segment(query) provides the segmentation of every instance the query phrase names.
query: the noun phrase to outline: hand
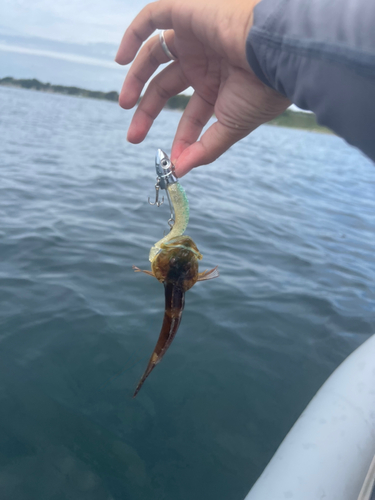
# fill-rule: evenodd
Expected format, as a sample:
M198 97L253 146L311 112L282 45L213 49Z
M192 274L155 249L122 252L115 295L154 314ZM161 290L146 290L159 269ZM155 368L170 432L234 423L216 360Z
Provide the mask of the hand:
M194 93L182 115L172 147L171 158L176 168L176 174L180 177L197 166L213 162L232 145L247 135L260 125L279 115L291 104L289 100L265 85L253 74L246 60L245 46L248 33L252 25L253 9L258 0L160 0L146 6L137 16L125 32L116 57L118 64L127 64L134 60L125 79L119 101L122 108L131 109L136 105L144 86L159 66L170 61L162 49L158 36L151 37L136 55L143 42L157 29L169 29L164 33L168 49L179 59L171 63L151 80L135 112L128 131L128 140L133 143L139 143L143 141L154 121L169 98L192 86ZM214 113L217 120L198 140L203 128Z

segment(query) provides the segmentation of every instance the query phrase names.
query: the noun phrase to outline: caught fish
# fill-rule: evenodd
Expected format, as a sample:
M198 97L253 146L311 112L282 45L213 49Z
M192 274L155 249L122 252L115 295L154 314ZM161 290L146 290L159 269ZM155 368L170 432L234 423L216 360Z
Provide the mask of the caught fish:
M137 386L133 396L137 395L147 377L162 358L174 339L180 324L185 300L185 292L191 288L197 281L205 281L219 277L217 267L198 273L198 261L203 258L194 242L189 236L183 235L189 220L189 204L184 190L174 174L174 167L166 154L160 148L157 153L155 163L157 175L156 192L156 198L154 204L159 206L164 202L159 200L159 189L165 189L171 212L171 217L168 221L171 227L170 232L154 245L150 250L149 259L151 263L151 271L142 270L133 265L134 272L141 272L153 276L164 285L165 295L165 312L160 334L156 345L146 369Z

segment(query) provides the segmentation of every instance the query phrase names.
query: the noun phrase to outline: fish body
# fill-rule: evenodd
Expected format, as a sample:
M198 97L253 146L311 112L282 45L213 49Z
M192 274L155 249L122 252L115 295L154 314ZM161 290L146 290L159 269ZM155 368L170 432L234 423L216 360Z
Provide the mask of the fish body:
M188 236L183 234L187 226L189 218L189 206L185 192L176 180L170 184L166 183L165 187L169 196L175 212L175 222L171 231L151 248L149 258L151 265L151 271L145 271L133 266L135 272L143 272L154 277L164 285L165 297L165 312L159 338L145 371L138 384L133 397L137 395L145 380L163 356L175 337L180 324L185 302L185 292L191 288L198 281L203 281L219 277L217 266L213 269L199 273L198 261L202 259L202 256L193 240ZM168 161L168 168L173 169L169 159L162 151L158 150L156 165Z

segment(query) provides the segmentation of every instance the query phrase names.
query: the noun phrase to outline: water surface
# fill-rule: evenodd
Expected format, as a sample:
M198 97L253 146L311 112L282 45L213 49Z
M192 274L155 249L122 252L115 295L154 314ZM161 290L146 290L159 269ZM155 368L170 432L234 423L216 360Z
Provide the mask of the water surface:
M134 401L131 396L157 340L163 313L163 288L154 278L132 273L132 263L147 269L149 249L167 227L168 207L149 207L146 197L154 195L154 154L159 147L169 151L180 113L164 111L142 146L126 144L125 137L131 115L113 103L0 87L0 215L0 498L15 500L143 500L150 497L159 500L238 500L244 497L304 407L338 364L375 331L374 307L375 291L375 165L335 136L264 126L242 141L212 165L195 170L181 181L187 192L192 212L188 232L204 256L201 269L219 265L221 277L214 281L199 283L187 294L183 320L178 335L161 364L153 372Z

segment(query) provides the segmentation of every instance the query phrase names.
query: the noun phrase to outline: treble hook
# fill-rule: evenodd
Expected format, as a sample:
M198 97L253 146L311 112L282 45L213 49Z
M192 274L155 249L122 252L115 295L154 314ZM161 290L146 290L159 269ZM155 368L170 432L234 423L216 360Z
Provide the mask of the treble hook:
M160 191L159 183L160 179L158 177L155 186L155 202L153 203L150 202L150 197L148 197L148 203L151 205L155 205L158 207L160 207L164 202L164 196L163 196L161 201L159 201L159 189Z

